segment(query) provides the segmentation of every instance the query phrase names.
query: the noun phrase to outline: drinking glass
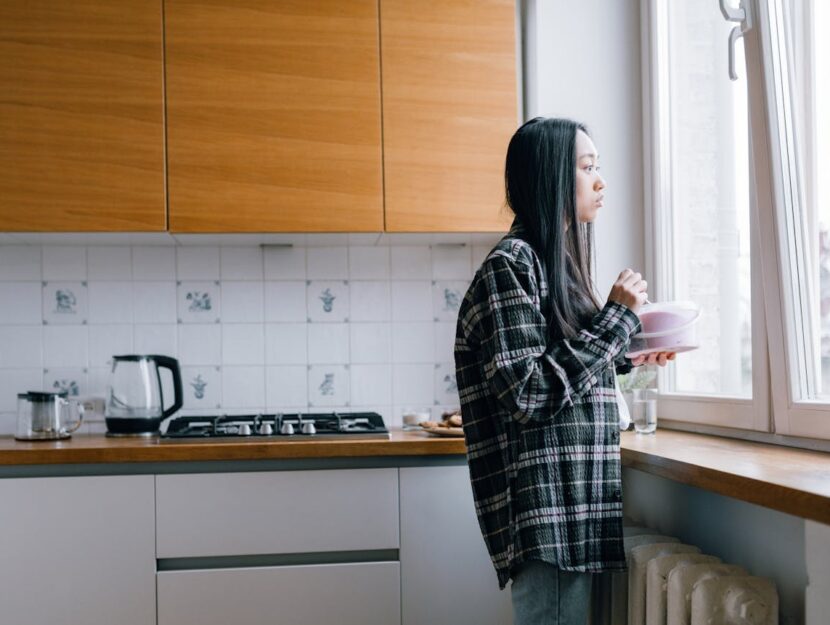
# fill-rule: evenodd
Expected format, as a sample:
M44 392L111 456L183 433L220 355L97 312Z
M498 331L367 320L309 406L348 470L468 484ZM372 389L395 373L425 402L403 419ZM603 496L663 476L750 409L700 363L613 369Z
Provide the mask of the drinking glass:
M651 434L655 432L657 425L657 389L633 389L633 407L632 420L634 424L635 432L641 434Z

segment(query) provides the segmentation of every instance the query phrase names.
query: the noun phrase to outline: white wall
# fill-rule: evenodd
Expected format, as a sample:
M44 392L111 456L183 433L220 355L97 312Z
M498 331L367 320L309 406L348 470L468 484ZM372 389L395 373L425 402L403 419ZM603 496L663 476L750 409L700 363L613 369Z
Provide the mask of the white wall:
M603 175L608 185L605 204L596 221L597 264L596 282L601 295L606 295L621 270L628 266L642 272L645 266L644 239L641 70L640 57L640 10L638 0L525 0L525 111L527 119L540 115L550 117L570 117L587 125L597 146Z

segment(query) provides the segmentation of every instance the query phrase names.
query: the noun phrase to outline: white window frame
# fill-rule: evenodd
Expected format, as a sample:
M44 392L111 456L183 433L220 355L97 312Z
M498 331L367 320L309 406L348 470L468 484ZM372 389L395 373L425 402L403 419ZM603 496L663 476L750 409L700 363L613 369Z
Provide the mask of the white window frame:
M795 397L813 394L816 382L813 378L820 369L818 349L818 316L808 297L818 279L812 268L799 272L790 251L810 245L808 224L816 221L801 193L799 168L805 166L794 156L799 148L795 125L799 121L788 94L794 89L793 53L787 53L782 0L743 0L742 4L752 17L752 28L743 34L746 68L748 91L750 151L750 195L753 385L753 400L663 393L660 405L660 421L681 429L694 429L695 425L715 426L715 432L729 427L729 435L759 439L753 432L770 432L774 441L804 446L804 439L830 439L830 403L799 400ZM665 50L659 50L658 28L665 28L661 0L642 0L646 232L646 268L655 281L652 289L657 300L671 296L671 215L656 209L670 205L670 173L666 165L669 146L667 136L668 107ZM810 30L799 20L791 27L803 37ZM813 150L810 129L802 126L806 148ZM665 389L667 372L661 370L658 382ZM804 67L808 77L813 70L809 63Z

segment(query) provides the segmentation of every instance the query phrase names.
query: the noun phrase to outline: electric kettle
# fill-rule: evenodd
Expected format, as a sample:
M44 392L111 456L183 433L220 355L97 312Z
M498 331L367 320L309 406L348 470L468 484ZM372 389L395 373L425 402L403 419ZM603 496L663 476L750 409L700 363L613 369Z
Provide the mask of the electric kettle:
M114 355L105 400L105 420L109 436L150 436L158 433L161 422L183 406L182 380L178 362L175 358L159 355ZM173 402L166 409L160 373L160 369L168 369L172 375L174 394Z

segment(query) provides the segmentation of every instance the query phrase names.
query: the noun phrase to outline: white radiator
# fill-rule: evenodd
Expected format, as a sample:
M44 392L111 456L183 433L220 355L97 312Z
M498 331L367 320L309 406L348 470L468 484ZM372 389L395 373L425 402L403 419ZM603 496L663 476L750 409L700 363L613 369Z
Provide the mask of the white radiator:
M644 527L626 527L624 540L628 572L596 575L589 625L778 625L778 597L775 585L770 580L752 576L742 567L723 563L717 557L700 553L699 547L681 544L677 538L663 535Z

